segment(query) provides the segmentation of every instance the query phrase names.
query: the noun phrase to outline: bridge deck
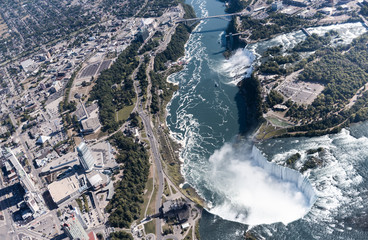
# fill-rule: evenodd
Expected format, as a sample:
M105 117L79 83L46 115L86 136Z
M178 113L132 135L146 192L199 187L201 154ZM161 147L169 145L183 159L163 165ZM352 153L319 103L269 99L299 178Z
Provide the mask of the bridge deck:
M224 14L220 15L216 15L212 16L202 17L186 19L180 19L175 22L180 22L197 21L206 19L217 18L225 17L229 16L242 15L249 14L245 12L237 12L239 13Z

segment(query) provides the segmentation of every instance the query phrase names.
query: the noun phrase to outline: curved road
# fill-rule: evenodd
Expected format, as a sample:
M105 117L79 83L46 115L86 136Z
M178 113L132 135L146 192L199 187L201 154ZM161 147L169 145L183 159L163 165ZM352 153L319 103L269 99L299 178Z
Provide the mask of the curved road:
M137 96L137 100L136 105L133 111L137 112L142 120L145 129L150 143L152 154L158 174L159 181L158 182L158 189L156 197L155 211L158 213L161 206L161 202L163 193L164 181L161 162L158 144L153 132L150 117L150 115L145 112L142 108L141 101L141 97L139 97L139 93L137 83L135 80L133 85L135 89ZM156 240L162 240L161 229L161 219L156 218ZM133 77L136 74L132 74Z
M161 203L163 191L163 185L164 181L163 177L162 168L158 146L157 141L153 133L151 122L148 115L144 113L142 109L138 109L138 113L142 120L148 136L153 156L158 173L159 183L156 199L155 209L157 213L160 207L161 207ZM161 230L161 219L157 218L156 219L156 239L160 240L162 239Z

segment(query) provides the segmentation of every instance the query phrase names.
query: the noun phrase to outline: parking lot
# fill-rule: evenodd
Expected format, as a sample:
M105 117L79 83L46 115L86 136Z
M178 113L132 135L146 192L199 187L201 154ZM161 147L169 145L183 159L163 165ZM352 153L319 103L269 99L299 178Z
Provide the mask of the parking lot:
M89 65L85 68L83 70L80 76L80 78L90 77L95 75L100 65L100 62L99 62Z
M43 238L44 237L50 238L58 234L58 229L56 229L61 227L59 225L58 227L51 216L49 216L39 221L34 221L30 227L28 229L42 234Z
M79 78L86 78L91 77L95 75L100 73L101 71L105 70L110 66L111 62L111 60L106 60L101 62L101 61L93 63L87 66L83 69L81 74L80 74Z
M293 101L299 104L307 104L307 105L311 104L318 95L323 91L324 87L324 86L321 85L316 83L305 82L294 80L292 81L284 81L277 89L279 92L283 94L286 98L290 98Z
M97 74L101 73L101 71L108 69L109 65L110 67L111 60L106 60L102 62L98 70Z

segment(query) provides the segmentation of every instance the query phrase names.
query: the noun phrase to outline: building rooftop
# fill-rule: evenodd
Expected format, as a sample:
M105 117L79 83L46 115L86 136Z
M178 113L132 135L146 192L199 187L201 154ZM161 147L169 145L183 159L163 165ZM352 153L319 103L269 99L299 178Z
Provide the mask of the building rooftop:
M96 171L93 171L87 174L87 178L91 186L96 189L102 186L106 186L109 182L109 177L104 174L101 173Z
M93 117L98 117L98 114L94 114L98 111L98 105L95 103L88 106L85 106L79 105L79 108L75 111L74 115L76 115L79 121L90 116Z
M37 69L37 64L31 59L27 59L29 60L26 60L20 63L22 67L26 72L30 72L35 71L36 67Z
M41 135L38 139L36 143L39 144L43 144L44 143L52 137L46 136Z
M75 165L79 165L78 159L77 152L70 152L66 154L54 160L53 160L45 166L42 170L43 173L51 172L54 171L59 170L63 168L69 167L73 167Z
M98 118L89 118L85 120L82 120L81 122L83 130L83 132L94 132L98 130L101 126L101 125Z
M73 195L77 192L79 191L80 187L78 178L74 175L67 177L59 181L55 181L48 185L48 189L52 198L53 199L56 204L69 196Z

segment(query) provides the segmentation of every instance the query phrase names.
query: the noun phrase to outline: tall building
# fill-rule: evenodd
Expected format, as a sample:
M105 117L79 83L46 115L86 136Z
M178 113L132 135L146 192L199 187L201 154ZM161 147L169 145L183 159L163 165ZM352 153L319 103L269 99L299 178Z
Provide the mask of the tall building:
M92 155L92 154L87 145L83 142L82 142L78 145L77 149L81 164L85 170L86 171L91 171L93 168L95 161L95 160Z
M67 221L65 221L63 225L63 229L70 239L75 240L73 239L84 240L88 240L89 238L89 237L82 225L77 218L73 216L74 217L70 217Z
M19 178L21 184L24 188L26 192L34 192L37 190L36 189L33 182L30 178L28 174L27 174L22 166L19 162L17 158L13 152L10 148L4 148L6 149L6 153L5 157L8 159L15 169Z
M75 206L74 209L75 215L78 220L84 229L87 229L88 227L86 223L83 219L79 211Z
M37 213L40 209L35 199L35 197L33 193L31 192L27 192L25 196L24 195L24 200L26 203L28 207L29 207L33 214Z
M283 8L283 6L282 1L276 1L272 3L272 9L273 11L277 11Z

